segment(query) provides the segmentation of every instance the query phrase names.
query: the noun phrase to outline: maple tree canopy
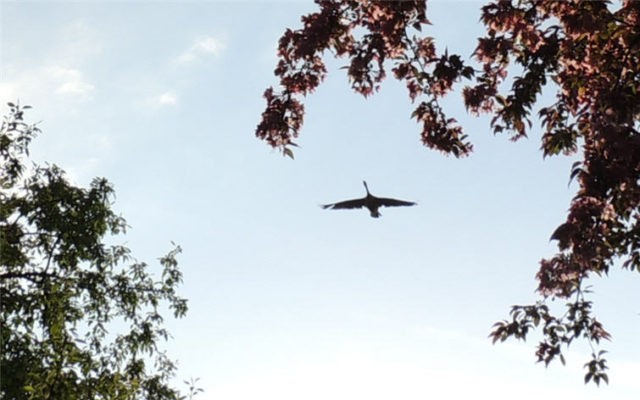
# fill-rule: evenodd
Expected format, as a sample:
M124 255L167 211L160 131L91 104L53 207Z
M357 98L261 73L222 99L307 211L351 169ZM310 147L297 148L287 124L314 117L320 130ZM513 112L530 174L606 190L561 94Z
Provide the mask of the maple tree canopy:
M320 11L302 17L303 28L296 30L287 29L280 40L278 50L279 61L275 71L280 80L279 89L268 88L263 95L268 103L255 134L290 157L303 123L304 108L300 98L312 92L328 74L322 56L326 50L348 59L347 71L353 90L367 97L376 91L390 67L395 78L405 83L411 100L417 105L412 115L421 126L421 140L427 146L458 157L470 154L472 146L460 125L444 111L438 100L451 92L454 82L467 81L462 93L466 107L472 114L492 114L491 127L495 133L508 132L514 141L524 137L532 126L531 114L544 86L552 82L557 90L554 104L544 104L538 114L543 131L541 148L545 156L582 152L582 160L573 165L571 176L579 185L566 219L551 236L558 244L558 254L541 261L537 279L541 301L531 306L513 306L510 319L494 324L493 342L511 337L525 339L530 330L541 327L543 336L536 353L539 360L547 364L557 357L564 363L562 352L574 339L583 338L593 345L611 337L591 313L591 302L585 298L584 279L591 275L606 273L619 260L624 269L640 271L640 135L638 128L640 109L640 2L623 1L614 7L607 1L499 1L482 7L482 21L487 34L479 39L473 58L478 62L468 66L460 55L438 52L435 38L420 36L422 26L429 24L426 1L315 0ZM586 364L585 381L608 382L603 351L593 350L593 359ZM562 316L553 315L545 304L548 298L565 298L568 309ZM514 63L521 68L522 74L508 78L508 67ZM512 85L505 94L498 88L504 81ZM363 29L365 34L354 35L355 28Z

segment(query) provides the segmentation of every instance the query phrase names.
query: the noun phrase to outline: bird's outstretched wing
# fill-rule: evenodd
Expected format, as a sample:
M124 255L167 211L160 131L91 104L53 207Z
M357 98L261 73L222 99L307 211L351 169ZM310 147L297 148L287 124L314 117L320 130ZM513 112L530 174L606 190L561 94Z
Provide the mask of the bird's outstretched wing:
M348 200L340 202L330 204L322 205L320 206L324 209L350 209L359 208L364 206L364 199L354 199L352 200Z
M386 207L395 206L412 206L417 204L418 203L388 198L376 198L379 202L380 206L388 206Z

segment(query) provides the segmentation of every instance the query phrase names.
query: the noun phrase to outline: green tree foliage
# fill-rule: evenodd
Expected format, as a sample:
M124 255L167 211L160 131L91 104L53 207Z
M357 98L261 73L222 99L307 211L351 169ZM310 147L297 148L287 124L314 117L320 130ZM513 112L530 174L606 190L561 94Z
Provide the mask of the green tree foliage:
M76 187L67 181L62 170L54 165L32 167L26 164L29 143L39 131L38 126L25 124L23 117L25 107L9 103L10 111L3 121L0 133L0 241L1 255L0 278L1 332L0 399L177 399L185 397L168 384L176 367L159 348L158 343L169 335L162 325L161 309L168 307L175 317L183 317L187 310L187 301L177 295L176 288L183 280L175 259L181 248L176 247L159 260L163 268L159 281L153 278L146 264L135 261L126 247L105 244L105 237L125 232L125 220L111 211L114 190L105 179L94 179L89 188ZM115 326L123 328L121 333L111 332Z
M473 149L461 126L442 109L438 100L452 91L455 82L467 81L461 93L467 108L473 114L492 114L491 127L495 133L508 132L513 140L523 139L531 128L533 107L540 107L539 118L543 131L541 149L545 156L582 152L582 159L573 166L570 177L577 180L579 186L566 219L550 237L558 243L558 253L541 261L537 276L540 301L534 305L512 307L510 319L497 323L491 335L495 342L512 338L525 339L536 327L543 335L535 355L546 365L557 358L564 362L562 351L576 339L585 339L594 347L592 360L586 364L585 381L607 381L606 362L595 348L599 341L611 337L592 313L592 304L586 297L585 281L589 276L606 274L616 262L629 271L640 270L640 2L628 0L615 3L608 1L590 1L500 0L482 7L481 19L487 34L479 38L473 61L466 64L462 56L437 51L435 38L421 35L422 26L429 24L426 1L316 0L320 11L302 17L303 28L296 30L287 29L279 42L279 61L274 73L280 78L280 89L266 89L267 106L255 134L288 156L302 125L305 110L300 98L310 93L324 80L327 72L322 57L326 51L349 60L345 68L355 91L367 97L376 91L390 66L395 78L405 83L412 101L419 101L412 115L421 126L421 140L427 146L458 157L468 154ZM552 104L538 104L542 88L553 82L556 96ZM568 309L561 315L554 315L545 303L554 297L565 301ZM510 77L509 70L521 73Z

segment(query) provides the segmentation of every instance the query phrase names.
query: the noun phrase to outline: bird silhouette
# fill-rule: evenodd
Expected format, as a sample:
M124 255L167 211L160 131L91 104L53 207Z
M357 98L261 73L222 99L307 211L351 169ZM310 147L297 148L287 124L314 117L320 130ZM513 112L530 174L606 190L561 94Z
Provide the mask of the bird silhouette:
M381 206L412 206L418 203L388 198L382 198L371 195L368 188L366 181L363 181L367 194L364 198L348 200L324 205L320 206L324 209L351 209L365 207L369 209L371 217L376 218L380 217L381 215L378 210Z

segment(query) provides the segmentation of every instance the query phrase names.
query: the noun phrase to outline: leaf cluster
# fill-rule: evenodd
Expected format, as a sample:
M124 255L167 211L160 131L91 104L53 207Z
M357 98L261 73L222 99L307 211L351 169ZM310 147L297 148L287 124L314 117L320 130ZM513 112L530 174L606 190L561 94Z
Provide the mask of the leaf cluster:
M491 93L473 101L486 106L483 111L492 113L494 131L512 130L516 139L526 135L526 126L532 124L528 117L544 84L551 79L558 87L555 103L541 108L539 114L543 130L541 150L545 156L577 153L582 142L582 159L571 166L570 179L578 182L578 192L571 202L567 219L550 236L558 245L558 254L542 260L537 275L539 292L543 299L554 298L567 299L568 313L556 318L538 306L514 307L511 322L498 323L491 335L494 339L525 338L529 328L538 327L532 310L541 313L544 323L540 325L543 336L536 355L547 364L556 357L563 361L562 351L576 338L583 338L593 347L610 336L592 314L591 303L584 299L583 282L590 276L607 274L615 262L622 259L624 269L638 270L640 235L639 215L640 193L640 138L637 125L640 120L639 71L640 4L626 0L618 11L609 10L607 2L501 1L484 7L482 20L488 28L488 36L480 40L476 55L484 64L483 80L494 86L473 89ZM608 382L603 352L594 351L592 361L586 364L585 382ZM498 95L497 86L511 61L522 67L523 75L516 78L508 96Z
M1 398L13 399L178 399L184 397L168 383L175 371L175 365L161 350L158 344L170 336L163 326L162 307L168 306L175 317L183 317L187 310L187 302L175 291L183 279L176 258L181 248L177 246L161 259L162 275L156 280L145 263L136 262L127 247L105 244L105 238L126 231L126 221L111 210L115 191L106 179L94 179L89 188L76 187L67 181L62 170L54 165L26 167L27 146L38 131L37 127L23 123L23 106L11 104L0 133L0 148L2 187L0 195L0 278Z
M523 306L519 305L513 306L510 313L512 319L494 323L494 329L490 335L494 343L512 338L525 340L530 331L540 328L543 338L536 351L537 362L544 362L546 367L557 357L564 366L565 358L562 352L564 347L568 347L577 339L584 339L591 343L597 344L603 339L610 340L610 334L604 330L601 323L591 315L592 302L585 299L584 293L589 291L580 289L576 293L575 301L566 302L567 310L561 317L554 316L544 302L540 301L533 305ZM601 379L608 383L606 360L601 358L605 351L600 351L597 355L592 345L592 354L593 360L585 365L588 371L585 377L585 384L593 378L598 385Z
M386 75L385 68L390 63L395 78L405 83L412 102L421 99L411 116L421 125L421 141L427 146L458 157L468 155L473 149L462 127L441 108L439 98L451 93L454 83L464 80L468 82L461 93L468 111L475 115L483 113L493 116L490 124L494 133L508 132L514 141L527 137L533 125L533 115L543 89L552 82L557 90L554 103L539 106L538 116L542 128L541 149L544 157L581 152L581 159L572 168L569 179L578 182L577 194L570 203L568 216L550 237L558 243L558 254L541 261L537 276L539 293L543 301L549 298L562 298L580 316L577 320L540 313L544 325L529 314L540 307L518 308L511 322L500 322L492 334L494 340L512 337L524 339L532 328L542 329L544 337L537 355L547 364L577 337L597 345L597 339L608 336L603 329L590 330L574 321L595 321L587 302L571 303L572 296L582 296L581 283L590 276L606 274L619 259L626 270L640 270L640 2L624 0L615 11L608 1L499 0L482 7L481 21L486 29L473 54L480 67L476 69L466 64L460 56L437 51L434 38L421 35L422 27L428 24L426 1L316 1L319 11L302 17L303 27L297 30L287 30L280 41L278 67L275 72L280 79L281 91L277 93L270 87L266 92L267 108L256 131L257 136L292 157L290 146L301 130L304 112L300 97L312 92L327 75L321 56L327 51L350 60L346 68L353 90L365 96L373 95ZM598 354L589 366L588 381L607 381L603 361ZM581 329L592 334L576 335L576 326ZM507 81L509 71L522 71ZM365 33L357 37L353 32L356 28Z
M429 100L419 104L412 115L422 126L421 138L425 145L456 156L466 156L472 149L454 118L446 118L437 100L450 91L454 83L463 77L470 78L474 73L473 69L465 64L458 55L437 55L431 38L419 38L415 36L429 22L426 17L426 3L422 1L387 1L383 2L343 0L339 1L315 0L321 11L302 17L303 28L296 30L287 29L280 40L278 49L279 61L275 73L280 79L280 92L268 87L264 95L267 105L256 131L256 135L289 156L293 155L290 147L298 136L303 122L304 108L299 98L313 92L326 76L327 70L322 58L325 51L330 51L337 57L346 57L350 62L345 66L353 91L367 97L377 91L386 76L386 60L393 63L392 71L397 79L404 81L413 102L419 96L425 95ZM366 32L360 35L354 33L359 28Z

